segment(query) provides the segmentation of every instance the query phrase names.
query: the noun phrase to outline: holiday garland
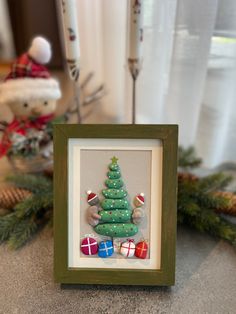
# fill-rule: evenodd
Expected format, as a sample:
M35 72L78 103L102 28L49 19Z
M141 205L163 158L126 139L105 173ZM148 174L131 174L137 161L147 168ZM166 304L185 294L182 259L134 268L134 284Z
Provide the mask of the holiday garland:
M190 173L190 170L201 165L201 160L195 156L194 148L185 150L180 147L179 154L179 163L180 171L178 175L178 223L190 226L198 230L226 240L233 245L236 245L236 226L221 216L221 213L231 214L236 215L236 194L225 191L232 178L221 173L218 173L200 178ZM35 234L43 227L47 224L52 223L53 201L53 186L52 177L47 174L35 175L19 175L13 176L7 179L15 186L1 192L4 197L0 198L1 207L6 206L0 212L0 242L7 242L10 247L16 249L22 246ZM12 200L12 209L9 205ZM24 195L25 191L29 192Z
M52 179L42 175L18 175L7 178L11 182L18 188L30 191L32 194L13 207L11 212L5 215L0 217L0 243L7 241L7 242L11 248L16 249L24 245L35 233L52 220L53 196Z

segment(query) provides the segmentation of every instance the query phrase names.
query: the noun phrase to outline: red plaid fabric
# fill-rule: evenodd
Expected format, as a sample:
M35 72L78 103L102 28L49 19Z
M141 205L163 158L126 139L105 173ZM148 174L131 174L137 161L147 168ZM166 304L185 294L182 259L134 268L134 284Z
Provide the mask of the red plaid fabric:
M22 55L12 64L10 73L8 75L5 79L5 81L10 80L8 79L26 78L24 77L33 78L50 78L50 75L46 67L42 65L37 63L26 53Z
M12 133L17 133L22 135L26 135L28 129L35 129L39 130L43 129L46 124L53 119L54 116L55 115L52 114L48 115L42 116L33 120L25 119L27 120L20 120L14 119L11 123L7 125L3 133L2 140L1 138L0 145L0 158L6 155L10 149L12 145L11 139L10 138Z

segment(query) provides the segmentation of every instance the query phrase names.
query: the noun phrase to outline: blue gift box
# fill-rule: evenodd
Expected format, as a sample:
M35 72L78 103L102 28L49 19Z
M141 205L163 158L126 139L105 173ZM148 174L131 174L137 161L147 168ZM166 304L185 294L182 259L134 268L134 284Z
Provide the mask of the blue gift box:
M106 240L108 241L104 241L100 242L98 250L98 256L104 258L108 257L112 255L114 251L113 244L111 240Z

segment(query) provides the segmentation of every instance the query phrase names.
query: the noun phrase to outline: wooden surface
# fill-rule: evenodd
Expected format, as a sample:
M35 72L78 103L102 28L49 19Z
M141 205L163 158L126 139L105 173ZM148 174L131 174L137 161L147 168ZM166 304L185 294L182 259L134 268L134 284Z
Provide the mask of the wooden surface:
M175 252L176 230L176 201L177 167L177 147L178 127L175 125L55 125L54 130L54 213L54 254L55 258L54 265L54 273L56 281L62 283L99 284L144 285L173 285L175 280ZM146 139L160 139L163 143L163 183L162 216L161 265L161 270L127 270L123 269L118 271L115 269L68 269L68 217L67 213L68 185L68 173L67 142L69 138L123 138Z

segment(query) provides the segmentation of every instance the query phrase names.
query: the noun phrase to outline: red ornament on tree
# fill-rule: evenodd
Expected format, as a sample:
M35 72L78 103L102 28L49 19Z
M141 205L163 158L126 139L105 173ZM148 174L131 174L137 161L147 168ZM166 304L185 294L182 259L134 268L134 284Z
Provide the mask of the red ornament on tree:
M148 245L146 241L142 241L136 244L135 252L135 256L142 259L146 259L148 250Z
M93 255L97 254L98 250L98 244L96 240L90 237L87 237L83 239L81 243L81 252L82 250L83 254L88 255Z

